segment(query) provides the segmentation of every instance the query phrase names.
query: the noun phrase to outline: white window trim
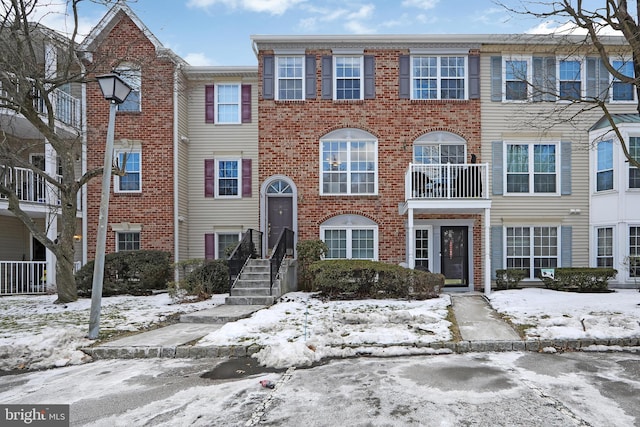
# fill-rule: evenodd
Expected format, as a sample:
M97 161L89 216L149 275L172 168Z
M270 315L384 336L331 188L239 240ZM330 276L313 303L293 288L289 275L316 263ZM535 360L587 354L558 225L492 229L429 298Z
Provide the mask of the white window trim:
M630 187L630 173L632 169L636 169L634 166L629 163L627 163L626 172L625 183L626 181L626 190L632 192L636 192L640 191L640 188L634 188ZM626 139L627 149L630 150L630 144L631 138L636 138L640 139L640 135L636 134L628 134L627 136L626 134Z
M275 89L275 100L292 101L303 101L305 98L305 82L305 71L306 73L305 64L306 60L304 55L298 54L281 54L276 56L275 67L276 80ZM293 99L286 98L282 99L279 97L280 91L280 82L281 78L279 73L280 69L278 62L279 58L286 58L289 57L293 57L300 58L302 63L301 66L301 98L291 98ZM286 78L286 80L298 80L293 78Z
M534 142L526 141L505 141L503 149L503 170L504 196L512 197L533 196L540 197L559 196L561 190L560 188L561 184L560 180L561 170L561 161L560 157L561 153L561 145L559 141L538 141ZM556 147L555 169L556 183L556 190L554 193L548 192L534 192L534 178L535 172L533 168L534 166L534 159L532 147L536 145L555 145ZM507 180L508 174L508 151L506 147L510 145L527 145L532 148L529 152L529 170L528 174L529 178L529 192L508 192Z
M567 103L576 102L569 99L562 99L560 96L560 85L561 81L560 76L560 66L561 62L578 62L580 67L580 93L579 95L582 100L586 95L586 78L585 63L584 58L578 57L556 57L556 88L557 94L556 98L558 102ZM565 81L570 81L568 80L562 80Z
M617 229L616 225L605 224L601 225L593 226L593 240L594 244L593 249L593 266L596 267L598 266L598 259L606 257L598 257L598 251L599 248L598 243L598 231L602 229L612 229L612 254L611 256L613 264L613 268L615 268L616 262L616 247Z
M611 73L609 73L609 88L610 94L608 102L614 104L629 104L633 103L633 104L637 103L637 93L635 89L636 88L632 88L632 94L633 96L631 100L614 100L613 83L616 81ZM613 64L614 61L631 62L633 65L633 58L624 56L626 57L613 57L609 58L609 62L612 67L615 68Z
M215 182L215 198L226 199L238 199L242 197L242 159L235 157L223 157L215 159L215 166L214 170ZM238 168L238 175L236 178L238 185L238 195L220 195L219 181L220 179L219 172L219 168L220 162L224 162L226 161L233 161L237 162Z
M419 230L424 230L428 231L428 237L429 235L428 243L429 241L428 255L429 271L434 272L434 234L432 225L427 225L423 226L414 226L414 235L411 237L414 241L414 263L418 261L417 253L417 249L415 232Z
M220 125L233 125L242 123L242 84L239 82L220 82L215 84L214 95L214 111L215 115L214 119L214 123ZM221 121L219 117L219 104L218 100L220 95L220 86L235 86L237 89L237 114L238 120L233 122L227 121ZM230 104L222 104L225 105L232 105Z
M624 231L625 235L624 252L626 256L630 256L630 250L631 248L629 242L631 235L631 227L640 227L640 223L626 223L626 230ZM640 277L632 277L630 269L627 268L626 273L626 279L632 281L640 280ZM616 247L614 244L614 252ZM614 258L614 268L615 266L615 260ZM615 240L615 234L614 237Z
M556 224L517 224L515 223L503 226L503 236L502 240L503 250L502 263L507 269L508 259L511 258L525 258L523 257L508 257L508 247L507 242L508 238L507 231L508 228L528 228L530 231L530 253L528 257L530 261L530 271L535 272L535 240L534 229L538 227L549 228L555 228L556 230L557 241L556 250L557 254L555 258L558 266L562 266L562 233L561 226ZM529 276L524 278L524 280L535 280L538 278ZM544 257L540 256L536 258L552 258L550 257Z
M433 100L461 101L469 99L468 86L469 73L468 62L468 51L464 54L453 54L455 53L447 54L419 54L413 53L410 57L410 67L411 71L410 80L410 99L419 101L426 100L426 101ZM441 83L442 79L441 72L441 59L444 57L464 57L464 98L441 98ZM414 90L415 86L414 82L416 78L414 74L413 59L420 57L436 57L436 64L437 74L435 78L436 80L436 98L418 98L414 97Z
M503 56L502 61L502 94L503 102L512 103L526 103L530 101L532 94L530 83L532 82L533 73L532 66L532 56L516 55L510 56ZM507 70L506 63L511 61L525 61L527 66L527 74L526 78L527 94L526 99L522 100L511 100L506 98L507 94L506 86L507 82L506 76Z
M333 100L344 102L355 101L364 99L364 55L360 54L349 54L335 55L334 53L332 64L333 70L332 76L333 96ZM360 91L360 97L357 99L352 98L348 99L337 99L337 81L339 80L337 76L337 58L359 58L359 62L360 74L359 79Z
M225 232L221 231L219 232L215 232L215 242L216 242L214 250L214 258L216 259L220 259L221 257L219 251L220 234L221 235L237 235L238 239L238 242L240 242L242 238L242 234L241 232L231 231Z
M120 154L130 154L135 153L139 155L140 159L139 165L141 169L138 171L139 177L139 190L120 190L120 176L116 174L114 176L114 193L127 194L131 194L142 193L142 164L143 158L141 149L123 149L121 150L116 150L114 154L115 159L119 160Z
M132 230L128 230L126 231L116 231L115 234L115 252L121 252L121 250L119 246L120 240L120 235L126 233L138 234L138 243L139 247L136 249L131 249L134 250L140 250L141 248L141 235L140 231Z
M350 129L343 129L332 132L319 140L319 191L321 196L365 196L378 195L378 180L379 170L378 159L379 141L370 134L366 137L350 136L341 137L339 132L346 131ZM348 144L347 151L347 157L346 162L349 168L346 172L347 176L347 192L343 193L324 193L323 170L323 158L324 154L322 146L324 142L330 141L346 142ZM374 161L375 166L374 175L374 193L351 193L351 175L353 172L350 167L351 157L351 151L350 144L354 141L369 141L374 142L375 146ZM365 131L357 130L360 133Z
M618 187L617 182L618 179L617 174L617 151L615 148L617 140L609 139L605 139L603 140L599 140L594 150L594 154L595 162L593 170L593 194L604 194L616 191L617 187ZM598 167L599 154L598 153L598 144L607 142L611 143L612 157L612 164L611 168L613 181L612 184L612 188L603 190L598 190L598 175L601 171ZM628 187L628 167L627 170L627 182L626 186Z
M373 230L373 257L369 260L378 261L378 248L379 244L378 231L378 226L371 225L333 226L324 226L320 225L320 240L324 241L324 235L326 230L342 230L346 231L346 246L347 258L343 259L363 259L365 258L353 258L352 232L355 230ZM328 259L341 259L343 258L325 258Z

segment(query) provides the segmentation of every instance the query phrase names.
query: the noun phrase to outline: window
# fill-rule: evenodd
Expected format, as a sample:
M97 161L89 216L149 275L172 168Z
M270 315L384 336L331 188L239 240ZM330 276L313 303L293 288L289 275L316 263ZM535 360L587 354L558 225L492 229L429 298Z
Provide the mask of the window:
M634 226L629 228L629 246L630 268L630 277L640 277L640 227Z
M321 139L321 161L321 194L377 194L377 139L369 133L356 129L344 129L332 132Z
M141 72L139 68L135 68L128 66L123 66L116 68L115 72L131 87L131 91L123 103L118 105L118 111L137 112L141 111Z
M334 91L334 99L339 100L358 100L363 99L362 82L363 56L334 56L334 74L335 78Z
M558 231L557 227L543 227L534 226L530 227L506 227L506 252L507 250L506 263L507 269L522 269L529 272L528 278L532 279L540 276L540 269L545 268L556 268L558 265Z
M215 172L216 180L216 197L240 197L240 177L239 164L241 162L237 159L218 159L216 162L216 168Z
M614 76L612 78L612 101L633 101L635 97L635 88L633 84L620 81L619 79ZM613 68L623 75L632 78L634 77L633 62L629 60L628 61L618 60L613 60L612 63Z
M277 64L277 99L282 100L302 100L304 92L304 71L303 67L304 61L304 56L279 56L276 58Z
M215 87L215 123L237 124L240 123L241 113L241 105L240 101L241 97L240 91L242 87L238 84L217 84Z
M324 222L320 228L321 234L321 238L327 245L329 249L325 256L326 259L362 259L377 260L378 232L378 228L376 223L369 219L358 215L340 215Z
M140 232L116 232L116 252L140 250Z
M516 60L505 60L505 100L511 100L522 101L527 100L528 94L528 86L527 82L530 80L528 75L529 67L528 61L524 59L520 59Z
M217 233L217 249L216 258L221 259L226 259L231 252L227 252L228 248L235 248L240 240L240 233Z
M581 62L577 60L561 60L559 63L559 95L561 100L577 100L581 98L582 89L581 84Z
M115 193L137 192L141 192L141 153L138 151L129 151L125 152L117 152L118 166L123 167L125 173L123 176L115 175L114 179L115 183Z
M556 150L557 146L554 144L507 144L506 149L507 193L555 193L557 186L557 161Z
M613 268L613 228L609 227L597 228L597 256L596 254L597 262L597 267Z
M613 189L613 144L611 140L598 143L597 150L597 168L596 187L596 191L604 191Z
M430 229L415 229L415 268L423 270L431 270L430 263Z
M628 150L631 157L637 161L640 161L640 137L629 137ZM640 188L640 169L630 164L629 167L629 188Z
M412 99L466 99L466 56L412 56Z

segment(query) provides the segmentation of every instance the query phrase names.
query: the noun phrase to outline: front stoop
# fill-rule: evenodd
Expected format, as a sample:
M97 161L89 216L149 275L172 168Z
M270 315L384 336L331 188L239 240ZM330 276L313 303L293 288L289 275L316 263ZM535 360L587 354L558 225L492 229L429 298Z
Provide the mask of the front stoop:
M271 274L270 267L270 260L266 259L250 259L248 263L243 269L230 292L230 296L225 299L225 305L261 305L268 306L273 305L274 301L280 295L272 295L270 287L270 278ZM275 294L280 286L274 286L273 290Z

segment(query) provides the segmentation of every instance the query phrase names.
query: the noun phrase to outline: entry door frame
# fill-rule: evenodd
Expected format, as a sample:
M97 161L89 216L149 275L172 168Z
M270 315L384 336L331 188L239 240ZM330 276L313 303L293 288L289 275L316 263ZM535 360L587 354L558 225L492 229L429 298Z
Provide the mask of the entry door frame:
M260 188L260 229L263 234L262 244L263 246L263 254L268 254L268 226L269 222L268 213L268 199L270 196L279 197L291 197L292 201L292 229L294 232L294 257L296 256L295 252L298 236L298 206L297 202L298 198L298 193L297 188L292 180L288 177L284 175L274 175L264 180ZM291 187L291 193L279 193L275 194L267 192L272 184L276 183L279 180L283 181Z
M445 233L449 230L453 231L454 228L460 235L463 246L462 251L456 251L456 255L459 252L462 259L460 264L462 269L460 272L462 283L457 286L455 285L449 285L448 287L467 287L470 281L469 277L470 265L471 264L469 256L469 231L467 226L454 225L440 226L440 268L442 273L446 275L445 270L446 272L445 264L447 263L447 259L454 257L455 246L453 242L449 240L449 244L447 247L445 240ZM455 265L454 263L450 263L449 266ZM447 286L445 281L445 288Z

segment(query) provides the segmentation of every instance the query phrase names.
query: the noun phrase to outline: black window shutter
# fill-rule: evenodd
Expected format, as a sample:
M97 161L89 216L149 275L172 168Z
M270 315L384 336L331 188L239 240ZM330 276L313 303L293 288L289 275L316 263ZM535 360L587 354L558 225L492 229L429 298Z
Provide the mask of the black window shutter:
M205 123L215 123L215 85L205 85Z
M410 55L399 55L399 99L410 99Z
M364 99L375 99L375 57L372 55L364 55Z
M252 97L251 90L251 84L243 84L241 87L241 97L242 103L241 107L242 119L242 123L251 123L251 95Z
M262 95L263 99L267 99L270 100L274 99L275 73L274 55L263 55L263 82Z
M332 67L333 65L332 56L323 56L321 62L322 60L321 81L321 87L322 99L333 99L332 76Z
M316 59L315 55L305 55L305 99L315 99L317 95L316 63Z

